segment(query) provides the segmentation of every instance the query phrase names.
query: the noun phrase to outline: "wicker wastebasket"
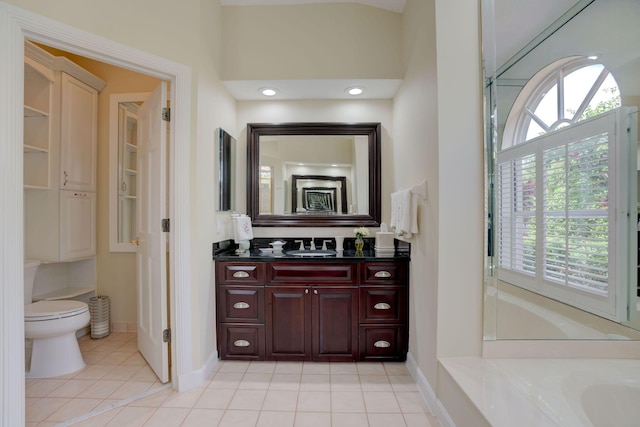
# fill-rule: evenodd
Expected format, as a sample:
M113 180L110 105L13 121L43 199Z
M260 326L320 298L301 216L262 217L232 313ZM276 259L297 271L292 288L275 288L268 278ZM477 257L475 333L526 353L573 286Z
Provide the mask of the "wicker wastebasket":
M109 296L100 295L90 298L89 303L90 316L91 338L97 339L107 337L110 333L110 300Z

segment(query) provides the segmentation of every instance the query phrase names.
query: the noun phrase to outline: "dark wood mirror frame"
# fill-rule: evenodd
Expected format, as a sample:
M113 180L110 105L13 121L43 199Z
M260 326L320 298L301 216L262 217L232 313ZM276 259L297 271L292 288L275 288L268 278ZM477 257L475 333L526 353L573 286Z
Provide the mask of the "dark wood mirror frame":
M263 124L249 123L247 129L247 210L254 226L309 227L371 226L375 227L380 225L381 217L381 123L295 123ZM339 214L333 215L308 213L279 215L269 214L259 214L259 179L260 153L259 142L262 135L364 135L368 137L369 197L368 214Z

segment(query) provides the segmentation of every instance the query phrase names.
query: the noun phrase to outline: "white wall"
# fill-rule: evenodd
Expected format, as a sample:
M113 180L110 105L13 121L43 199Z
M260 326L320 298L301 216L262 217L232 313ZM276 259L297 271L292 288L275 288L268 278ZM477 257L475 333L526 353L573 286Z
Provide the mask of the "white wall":
M404 81L394 101L394 137L395 141L393 163L393 191L409 187L428 179L427 201L420 204L418 222L420 231L412 240L412 255L410 283L410 326L409 349L429 383L435 388L436 372L438 304L439 220L439 153L436 68L435 23L435 2L431 0L408 0L403 17L403 63L406 71Z
M478 0L452 1L446 0L408 0L403 16L403 64L405 68L404 81L394 101L394 123L393 190L409 187L426 178L428 183L428 199L419 209L420 232L412 240L410 330L410 351L429 384L438 391L438 358L450 356L479 356L481 347L482 291L482 122L478 19Z
M223 7L224 39L222 79L229 80L304 79L343 79L360 78L391 79L402 78L400 27L400 15L386 10L355 4L309 4L300 6L273 6Z
M437 80L438 100L439 180L440 186L438 227L439 231L438 258L438 325L437 335L438 357L480 356L482 344L483 242L483 124L480 22L480 2L476 0L462 0L454 3L446 0L436 0Z

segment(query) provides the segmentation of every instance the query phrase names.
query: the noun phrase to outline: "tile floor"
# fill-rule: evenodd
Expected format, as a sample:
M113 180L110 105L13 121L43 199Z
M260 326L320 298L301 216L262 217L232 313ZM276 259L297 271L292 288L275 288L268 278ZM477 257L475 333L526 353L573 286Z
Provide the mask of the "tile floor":
M200 387L179 393L167 388L132 401L133 393L147 393L160 385L137 352L125 359L125 349L134 348L135 334L113 334L104 340L80 342L86 362L95 361L91 366L71 377L42 380L27 380L27 427L44 427L70 424L61 421L80 419L74 426L93 427L115 426L120 427L152 426L171 427L209 426L340 427L378 426L391 427L439 427L439 421L430 414L411 376L403 363L330 363L221 361L207 382ZM105 411L111 405L128 398L128 403ZM82 420L82 414L92 411L98 414Z

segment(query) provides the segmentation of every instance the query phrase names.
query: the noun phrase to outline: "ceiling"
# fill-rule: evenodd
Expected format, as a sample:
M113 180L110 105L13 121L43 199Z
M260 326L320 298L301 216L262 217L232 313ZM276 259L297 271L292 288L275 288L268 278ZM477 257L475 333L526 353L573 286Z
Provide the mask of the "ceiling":
M402 13L407 0L220 0L221 6L252 6L257 5L261 6L272 5L289 5L302 4L325 3L357 3L367 5L384 9L399 13Z

